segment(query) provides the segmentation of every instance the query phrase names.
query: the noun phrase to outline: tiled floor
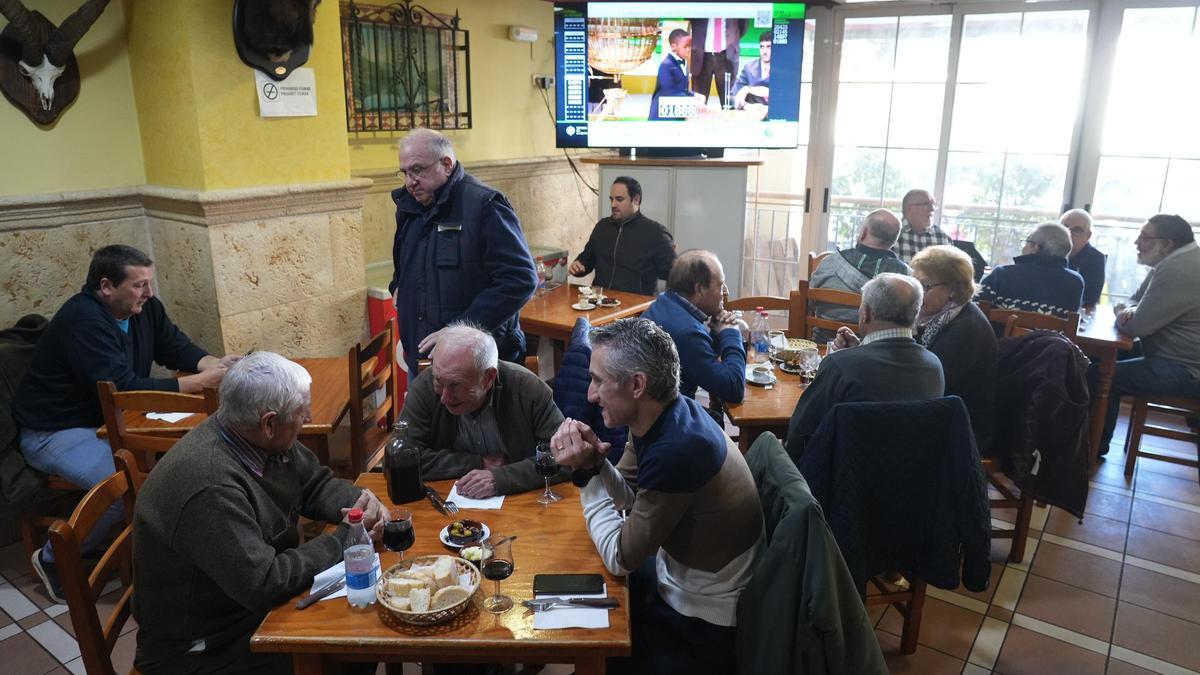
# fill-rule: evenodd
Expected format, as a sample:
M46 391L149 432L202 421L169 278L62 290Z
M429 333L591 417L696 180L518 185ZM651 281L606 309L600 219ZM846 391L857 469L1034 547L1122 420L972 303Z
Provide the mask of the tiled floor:
M994 542L992 584L983 594L930 588L917 653L908 657L898 654L901 621L894 609L875 608L871 615L892 672L921 675L1002 673L1006 675L1072 674L1200 673L1200 488L1196 470L1156 461L1141 461L1133 480L1124 479L1122 449L1117 446L1093 475L1084 523L1055 508L1036 509L1024 565L1006 564L1009 542ZM28 571L28 563L16 544L0 549L0 671L24 674L83 672L66 607L51 603ZM131 619L117 645L113 658L118 672L127 672L133 657L136 626ZM1195 457L1195 446L1147 436L1147 445ZM567 674L571 669L554 665L546 674ZM119 597L116 587L100 601L110 603ZM1005 512L993 512L998 519L1013 517ZM1123 426L1115 438L1124 439Z

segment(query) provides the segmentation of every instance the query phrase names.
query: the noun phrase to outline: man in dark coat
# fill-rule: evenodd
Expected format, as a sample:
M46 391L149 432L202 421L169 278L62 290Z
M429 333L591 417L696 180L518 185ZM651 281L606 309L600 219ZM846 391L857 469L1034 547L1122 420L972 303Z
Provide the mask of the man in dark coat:
M455 157L450 141L438 132L416 128L401 142L400 167L407 183L391 193L396 206L397 227L393 249L394 275L390 287L395 301L408 373L416 374L419 355L431 352L442 329L455 320L465 319L493 333L502 361L519 362L524 358L525 340L517 316L536 289L538 277L518 218L504 195L467 174Z
M610 191L611 216L597 222L583 250L568 268L571 275L582 276L594 270L593 284L603 288L647 295L655 294L658 280L667 278L676 257L673 237L663 225L647 217L641 212L642 190L639 182L630 176L619 176L614 181Z

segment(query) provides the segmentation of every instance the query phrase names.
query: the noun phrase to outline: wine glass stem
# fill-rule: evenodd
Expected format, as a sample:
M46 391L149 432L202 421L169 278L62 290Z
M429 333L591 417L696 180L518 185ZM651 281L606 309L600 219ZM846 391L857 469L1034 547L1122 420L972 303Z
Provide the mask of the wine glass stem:
M494 599L498 602L501 596L500 593L500 583L499 579L494 581L495 587Z
M544 495L548 499L551 493L549 485L549 479L544 477L545 484L545 488Z

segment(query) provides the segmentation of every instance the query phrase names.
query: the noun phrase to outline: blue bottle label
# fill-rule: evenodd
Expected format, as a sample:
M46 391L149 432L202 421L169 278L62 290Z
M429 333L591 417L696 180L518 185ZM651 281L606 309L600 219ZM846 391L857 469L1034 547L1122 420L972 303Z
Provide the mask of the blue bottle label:
M372 567L369 571L361 574L347 573L346 578L346 584L348 588L355 589L361 589L370 587L374 585L377 579L376 574L376 568Z

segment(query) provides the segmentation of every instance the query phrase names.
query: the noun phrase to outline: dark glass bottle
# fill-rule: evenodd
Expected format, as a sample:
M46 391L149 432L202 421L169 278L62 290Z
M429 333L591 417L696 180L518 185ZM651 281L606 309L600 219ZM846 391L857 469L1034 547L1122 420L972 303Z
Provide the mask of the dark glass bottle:
M385 451L384 468L390 501L395 504L409 503L422 499L425 495L418 449L408 438L408 422L398 420L393 426L393 435Z

